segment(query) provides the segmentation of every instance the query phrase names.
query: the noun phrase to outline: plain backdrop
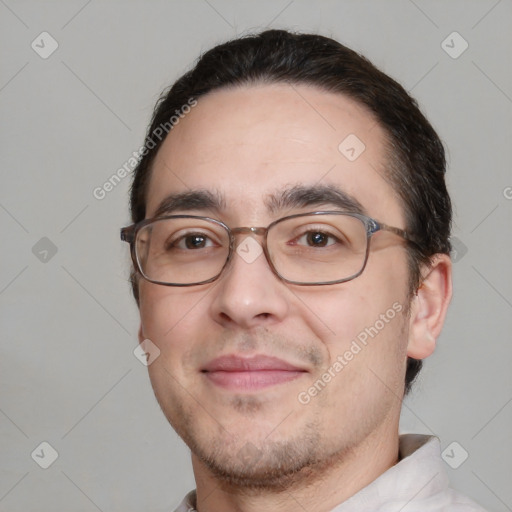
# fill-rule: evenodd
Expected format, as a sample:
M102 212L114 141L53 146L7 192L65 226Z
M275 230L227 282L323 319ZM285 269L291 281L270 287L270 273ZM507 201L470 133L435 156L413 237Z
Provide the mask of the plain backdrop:
M137 344L138 314L128 287L129 261L128 246L119 240L119 227L129 224L128 207L129 175L100 201L92 194L140 147L155 100L163 89L190 67L200 53L229 38L268 27L317 32L334 38L362 53L411 91L445 142L449 159L448 181L455 208L454 300L436 352L426 363L421 378L403 407L402 432L435 433L459 462L467 456L457 469L447 468L454 486L493 512L512 510L512 385L511 370L512 248L511 97L512 4L511 0L277 1L192 0L188 1L56 1L0 0L1 232L0 298L1 318L0 393L0 512L97 511L171 511L194 485L188 450L166 422L154 399L145 368L132 353ZM47 442L59 456L46 470L39 465L52 460L52 451Z

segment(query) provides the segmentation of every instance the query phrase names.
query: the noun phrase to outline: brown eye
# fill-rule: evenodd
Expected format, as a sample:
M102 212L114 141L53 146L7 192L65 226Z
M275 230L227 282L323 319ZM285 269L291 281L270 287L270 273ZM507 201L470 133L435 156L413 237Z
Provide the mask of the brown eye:
M324 233L320 232L310 232L306 234L306 240L308 245L315 247L323 247L327 245L329 241L329 236Z
M295 239L294 245L298 245L305 246L313 248L321 248L330 246L335 244L340 243L340 240L334 235L324 231L316 230L312 230L303 233L303 234Z
M190 235L186 237L185 236L184 241L185 245L187 249L193 249L204 248L206 244L208 239L205 236L201 235Z
M211 247L215 245L209 236L203 233L187 233L179 237L176 237L172 240L167 243L165 249L169 251L177 249L184 250L194 250L203 249Z

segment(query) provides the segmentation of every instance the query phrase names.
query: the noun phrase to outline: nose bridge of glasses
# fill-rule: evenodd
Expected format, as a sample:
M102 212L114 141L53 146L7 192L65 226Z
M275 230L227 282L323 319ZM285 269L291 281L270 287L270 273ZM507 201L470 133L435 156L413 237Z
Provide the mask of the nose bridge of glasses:
M233 235L242 234L251 234L260 236L264 236L269 228L261 227L237 227L230 230Z

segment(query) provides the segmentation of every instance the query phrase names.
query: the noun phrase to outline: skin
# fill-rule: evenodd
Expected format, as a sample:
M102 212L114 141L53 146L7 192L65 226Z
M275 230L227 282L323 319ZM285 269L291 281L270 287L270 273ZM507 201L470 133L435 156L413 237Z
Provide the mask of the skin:
M437 255L431 268L423 269L423 284L408 305L408 275L404 243L393 233L379 232L372 239L370 256L363 274L351 281L335 285L306 287L284 283L273 274L263 255L250 264L237 255L221 277L213 283L187 288L166 287L140 280L140 340L150 339L162 353L149 367L150 380L165 416L191 449L200 512L317 510L328 511L363 488L398 461L398 427L407 356L424 358L433 353L451 295L451 264L447 255ZM365 109L347 98L304 85L269 84L217 91L199 99L197 106L173 129L158 152L147 196L147 217L151 218L166 194L202 189L220 192L226 201L222 210L200 209L175 212L216 217L230 226L262 226L291 213L329 209L333 205L269 212L264 198L282 188L299 185L333 185L352 195L362 204L370 216L389 225L405 228L404 214L399 200L385 178L385 137L382 129ZM244 356L259 354L273 355L307 370L294 380L255 391L230 391L211 384L200 368L218 356L235 353ZM296 399L343 355L360 332L369 327L396 302L405 307L306 405ZM352 163L339 152L338 145L348 134L354 134L366 144L366 150Z

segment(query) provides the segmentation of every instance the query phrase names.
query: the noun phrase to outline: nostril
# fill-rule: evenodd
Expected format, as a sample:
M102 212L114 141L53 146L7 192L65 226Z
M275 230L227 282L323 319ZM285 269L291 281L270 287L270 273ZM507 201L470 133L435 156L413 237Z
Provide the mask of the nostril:
M219 315L222 320L227 322L231 322L232 320L226 313L222 312Z

